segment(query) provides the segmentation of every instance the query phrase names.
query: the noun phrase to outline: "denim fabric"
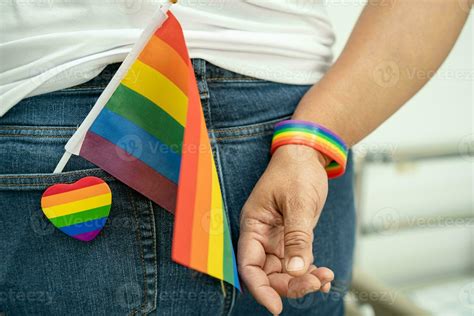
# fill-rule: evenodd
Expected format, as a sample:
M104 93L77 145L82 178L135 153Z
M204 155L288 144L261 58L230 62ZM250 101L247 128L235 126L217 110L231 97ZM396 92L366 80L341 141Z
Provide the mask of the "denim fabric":
M195 272L171 261L172 215L80 157L72 157L62 174L51 174L63 151L65 143L85 117L116 70L118 65L111 65L99 76L83 85L23 100L0 120L0 312L12 315L269 315L253 299L245 288L240 294L227 284L223 293L220 281L203 274ZM284 85L244 76L221 69L197 58L193 63L199 87L203 109L217 163L235 248L238 239L240 210L270 158L269 151L273 126L278 121L289 118L309 86ZM332 267L336 276L331 293L326 295L312 294L297 300L285 300L284 315L343 315L342 297L350 280L354 239L355 217L352 188L352 164L350 160L345 177L330 181L329 197L315 232L314 249L316 265ZM102 177L110 186L114 197L110 216L103 230L93 242L85 243L72 239L51 225L40 210L40 199L43 191L52 184L73 182L87 175Z

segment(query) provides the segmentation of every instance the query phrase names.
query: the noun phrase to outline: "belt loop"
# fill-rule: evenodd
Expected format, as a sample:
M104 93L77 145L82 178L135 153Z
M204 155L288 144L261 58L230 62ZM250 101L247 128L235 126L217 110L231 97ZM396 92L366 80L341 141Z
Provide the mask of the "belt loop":
M206 61L202 59L192 59L193 66L195 73L197 83L203 112L207 127L209 130L212 129L211 114L209 98L209 89L207 84L206 67Z
M201 70L201 75L204 80L207 81L207 72L206 74L207 68L206 61L202 59L200 59L201 67L200 72Z
M202 71L205 71L205 61L201 59L197 58L192 58L194 59L191 59L192 64L196 78L196 80L199 82L204 76L205 78L205 73Z

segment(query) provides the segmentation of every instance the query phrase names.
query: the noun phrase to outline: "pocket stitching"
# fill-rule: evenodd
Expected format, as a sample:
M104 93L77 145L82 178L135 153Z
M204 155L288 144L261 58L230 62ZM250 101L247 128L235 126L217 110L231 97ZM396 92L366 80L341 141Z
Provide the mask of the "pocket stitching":
M288 119L292 116L288 115L277 119L256 124L254 124L238 127L232 127L212 130L216 140L226 140L248 138L258 136L263 136L273 133L274 125L279 122ZM225 134L222 136L218 136L218 134Z
M76 181L85 176L97 176L108 182L113 182L117 180L100 168L92 168L88 169L75 170L56 174L49 173L47 174L18 174L0 175L0 188L19 188L30 187L34 188L41 187L47 187L63 181ZM20 180L16 182L13 180Z
M9 125L7 126L0 126L0 130L10 130L14 129L25 130L75 130L78 128L73 126L69 127L59 126L33 126L13 125Z
M215 139L216 141L227 140L231 140L235 139L235 140L239 139L255 137L260 136L267 136L272 134L274 132L272 131L264 131L264 132L248 134L246 135L227 136L220 137L216 137Z
M136 236L137 240L139 243L140 255L140 259L142 267L143 273L143 292L142 294L143 300L140 306L142 312L145 308L146 303L147 299L146 292L147 294L147 288L146 275L144 257L142 246L142 242L140 224L137 213L137 209L135 201L129 190L128 192L128 196L131 202L134 211L133 214L137 226L136 231ZM138 309L137 308L133 308L129 315L136 315L138 311Z
M72 135L43 135L25 134L0 134L0 137L23 137L27 138L28 137L39 138L43 138L62 139L70 139Z

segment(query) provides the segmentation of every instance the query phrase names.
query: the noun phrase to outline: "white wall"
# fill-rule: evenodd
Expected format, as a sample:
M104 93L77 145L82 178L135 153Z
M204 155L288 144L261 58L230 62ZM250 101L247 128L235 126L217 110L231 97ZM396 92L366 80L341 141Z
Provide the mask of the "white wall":
M468 154L474 151L473 103L474 47L472 13L455 47L439 71L425 87L396 114L359 144L355 149L356 154L378 151L393 154L426 148L441 150L447 145L461 153L461 157L401 164L374 164L367 168L360 187L362 203L359 212L360 223L366 234L361 235L357 244L356 265L389 283L399 285L404 282L429 279L439 275L462 273L474 270L473 230L474 190L474 158ZM363 0L327 0L329 14L336 32L337 40L335 48L336 58L340 53L364 5ZM451 221L448 217L459 217L457 221Z
M474 28L472 13L460 37L453 50L439 71L425 87L397 113L382 126L364 140L362 144L389 146L415 146L425 144L440 144L446 142L460 142L466 137L470 136L474 133L473 116L474 39ZM363 7L363 0L327 0L328 11L336 33L335 57L340 54Z

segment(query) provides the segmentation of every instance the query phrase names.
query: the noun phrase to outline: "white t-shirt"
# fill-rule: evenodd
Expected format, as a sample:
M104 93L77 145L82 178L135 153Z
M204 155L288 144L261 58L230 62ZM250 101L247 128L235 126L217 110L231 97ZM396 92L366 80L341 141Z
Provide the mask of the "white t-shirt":
M88 81L98 74L109 64L123 61L151 16L163 1L154 0L8 0L0 4L0 116L25 97L58 90ZM235 72L271 81L294 84L311 84L320 79L332 62L332 47L334 36L322 0L180 0L171 9L183 26L186 41L192 58L202 58L216 65Z

